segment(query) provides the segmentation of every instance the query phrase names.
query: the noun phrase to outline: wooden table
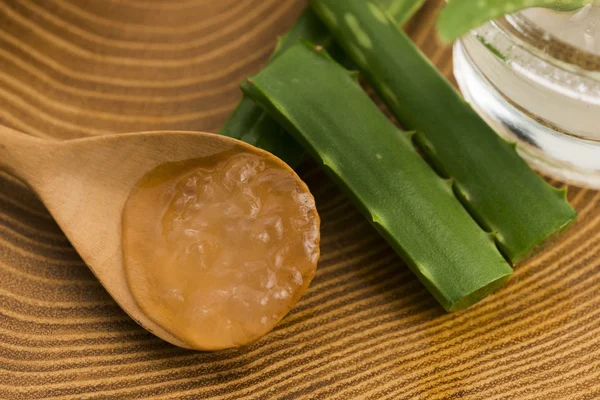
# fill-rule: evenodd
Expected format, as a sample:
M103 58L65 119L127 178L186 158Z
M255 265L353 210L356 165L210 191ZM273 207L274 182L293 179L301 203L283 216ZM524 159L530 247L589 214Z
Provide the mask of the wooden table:
M581 215L578 223L551 247L520 266L509 284L496 294L466 311L447 315L341 193L317 169L308 165L301 172L316 196L323 221L322 262L308 294L274 332L248 348L209 354L187 351L169 345L142 330L119 309L87 269L35 196L15 179L0 174L0 399L81 398L123 399L140 398L198 399L205 398L475 399L583 399L600 398L600 193L571 187L568 196ZM239 99L238 82L264 65L277 37L291 26L305 3L295 0L0 0L0 122L35 135L64 139L115 132L172 129L217 131ZM448 77L452 73L450 48L439 47L431 28L441 2L433 1L407 26L408 32Z

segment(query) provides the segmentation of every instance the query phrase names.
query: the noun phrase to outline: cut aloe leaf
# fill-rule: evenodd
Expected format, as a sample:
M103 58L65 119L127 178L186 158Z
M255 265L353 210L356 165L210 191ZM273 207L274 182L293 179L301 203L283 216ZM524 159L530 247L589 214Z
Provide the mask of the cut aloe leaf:
M518 155L514 146L500 138L461 97L404 33L397 29L392 21L374 3L364 0L311 0L312 6L372 84L404 127L421 132L426 141L424 152L441 171L453 179L455 192L481 226L493 234L500 249L512 263L518 263L549 238L568 226L576 219L576 213L566 200L566 192L554 189L533 171ZM415 140L423 146L425 140Z
M437 24L437 28L440 38L445 41L449 42L454 40L483 24L488 21L528 8L539 7L553 9L557 11L573 11L598 1L584 0L468 0L450 0L440 14Z
M304 43L299 43L286 51L257 75L241 84L244 92L263 108L302 144L351 197L369 220L386 239L446 310L453 311L468 307L500 287L513 272L494 244L493 240L475 222L452 194L451 185L437 175L417 153L408 135L401 133L376 106L356 81L354 76L322 52L314 51Z
M264 112L249 99L243 98L231 116L218 133L241 140L275 154L291 166L296 167L304 157L304 149L296 142ZM299 18L296 23L288 33L280 39L272 56L272 60L285 49L303 39L324 46L336 59L341 60L346 58L345 54L333 43L333 39L328 30L310 8L307 8ZM400 25L414 14L424 2L424 0L379 0L390 12Z

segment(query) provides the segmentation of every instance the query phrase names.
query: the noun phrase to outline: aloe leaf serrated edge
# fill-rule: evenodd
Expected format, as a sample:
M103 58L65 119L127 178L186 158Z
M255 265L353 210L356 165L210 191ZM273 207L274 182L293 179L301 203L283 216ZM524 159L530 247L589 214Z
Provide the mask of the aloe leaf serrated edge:
M598 1L588 0L450 0L441 12L437 22L437 30L440 37L444 42L450 42L458 38L488 21L528 8L537 7L547 8L559 11L573 11L583 7L588 4L598 3Z
M487 233L480 228L453 195L450 183L437 175L416 151L408 134L403 134L384 115L346 70L326 56L319 46L315 51L302 43L291 47L262 71L242 84L243 91L268 112L309 151L325 170L350 196L375 227L390 244L446 310L454 311L468 307L500 287L513 272Z
M390 18L382 19L384 12L369 0L310 0L312 7L387 104L403 127L421 132L428 141L424 152L447 176L454 179L457 196L483 228L493 234L500 249L511 262L516 264L528 256L543 243L571 224L576 218L577 214L565 199L565 194L552 187L528 167L518 155L514 146L498 136L462 98L405 34L396 28Z
M220 134L238 139L273 153L294 168L298 166L304 157L306 151L261 109L254 104L250 99L244 97L219 132ZM327 28L314 13L311 9L307 8L301 15L293 27L287 34L280 38L272 56L271 60L275 59L280 53L301 39L323 46L338 60L345 58L345 54L336 46ZM403 25L423 4L425 0L378 0L383 7L396 19L399 26Z

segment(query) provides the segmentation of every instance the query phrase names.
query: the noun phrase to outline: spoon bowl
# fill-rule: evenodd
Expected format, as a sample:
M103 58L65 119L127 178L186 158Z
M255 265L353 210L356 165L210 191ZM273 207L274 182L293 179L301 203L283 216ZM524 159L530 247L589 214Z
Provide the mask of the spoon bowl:
M214 134L195 132L148 132L103 136L65 141L55 141L36 138L0 125L0 167L24 181L35 191L79 254L111 296L131 318L151 333L175 345L186 348L190 346L156 323L144 313L135 301L128 286L124 266L122 243L122 211L131 191L144 175L161 164L211 156L241 146L251 152L259 153L288 168L285 163L269 153L234 139Z

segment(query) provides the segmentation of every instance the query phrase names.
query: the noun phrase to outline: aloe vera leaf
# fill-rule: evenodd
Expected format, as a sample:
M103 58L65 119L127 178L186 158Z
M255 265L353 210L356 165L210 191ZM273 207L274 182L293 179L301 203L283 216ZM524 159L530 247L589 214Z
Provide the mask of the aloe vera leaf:
M422 145L427 141L425 152L455 183L455 192L481 226L493 234L500 249L511 262L517 263L526 257L543 242L572 223L577 215L566 199L566 191L560 191L550 186L540 177L518 156L514 144L510 144L499 137L461 97L404 33L399 30L374 3L364 0L311 0L312 6L372 84L404 127L421 132L415 141Z
M221 129L220 134L238 139L268 151L276 155L291 166L296 167L302 160L304 156L304 149L293 139L265 113L250 100L244 97ZM346 58L345 54L335 44L327 28L314 13L311 9L307 8L301 15L290 31L279 40L271 59L275 58L285 49L303 39L324 46L338 61ZM379 0L391 13L393 17L397 19L400 25L414 14L425 0Z
M502 17L504 15L516 12L526 8L539 7L553 9L557 11L573 11L598 1L584 0L467 0L451 0L441 12L437 22L437 27L438 33L441 39L448 42L454 40L488 21Z
M375 105L350 73L321 52L314 51L303 42L290 48L262 71L242 84L243 91L268 112L309 151L325 170L353 199L364 214L401 257L446 310L453 311L468 307L501 286L511 276L512 270L495 246L493 240L474 221L453 195L450 184L438 176L417 153L408 136L400 132Z

